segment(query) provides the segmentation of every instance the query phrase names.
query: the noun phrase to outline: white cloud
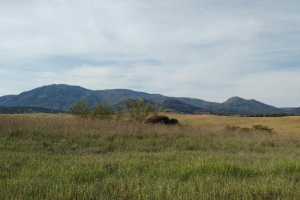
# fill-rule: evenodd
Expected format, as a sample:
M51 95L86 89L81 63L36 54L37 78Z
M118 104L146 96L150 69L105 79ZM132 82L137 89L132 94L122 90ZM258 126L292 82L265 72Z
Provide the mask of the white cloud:
M300 96L297 92L300 63L299 55L300 50L300 16L300 2L296 0L260 0L250 1L230 0L226 1L214 0L186 0L182 1L166 0L141 1L137 0L108 1L100 0L51 0L18 0L12 1L0 0L0 84L9 86L0 88L0 95L16 93L43 85L55 83L64 83L78 85L94 89L119 88L128 88L167 95L196 97L212 101L225 101L228 97L238 95L247 98L254 98L278 106L300 106L299 100ZM281 92L283 96L276 96Z

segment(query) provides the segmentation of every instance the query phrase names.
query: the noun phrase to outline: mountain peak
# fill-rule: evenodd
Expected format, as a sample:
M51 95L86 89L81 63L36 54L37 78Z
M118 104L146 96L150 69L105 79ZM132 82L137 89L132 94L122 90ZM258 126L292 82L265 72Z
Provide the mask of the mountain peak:
M225 103L231 103L243 101L247 101L247 100L237 96L229 98L227 101L223 102Z
M46 85L38 88L69 88L67 89L76 88L80 89L89 90L80 86L74 86L76 85L72 86L74 85L60 84L53 84L49 85Z

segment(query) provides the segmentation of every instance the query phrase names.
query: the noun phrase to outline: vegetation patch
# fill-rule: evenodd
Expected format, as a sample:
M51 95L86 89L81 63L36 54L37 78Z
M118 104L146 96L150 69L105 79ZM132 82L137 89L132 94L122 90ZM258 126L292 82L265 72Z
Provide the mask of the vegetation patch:
M237 126L231 125L226 125L225 128L226 131L232 131L249 132L258 131L268 133L274 133L274 130L273 129L266 126L260 125L253 125L253 127L251 128Z
M91 111L88 104L86 100L80 100L75 104L70 107L69 113L74 116L78 119L96 119L105 120L128 121L133 121L142 123L146 121L149 116L153 116L156 117L158 112L159 108L153 106L149 103L145 103L143 99L135 100L127 99L126 102L125 107L117 112L113 108L108 106L105 102L101 102L97 104L96 103ZM176 123L176 120L172 119L169 123Z
M151 117L146 120L145 122L148 124L162 124L171 125L175 125L179 124L179 121L177 119L173 118L170 119L170 118L166 116L159 115L157 116Z

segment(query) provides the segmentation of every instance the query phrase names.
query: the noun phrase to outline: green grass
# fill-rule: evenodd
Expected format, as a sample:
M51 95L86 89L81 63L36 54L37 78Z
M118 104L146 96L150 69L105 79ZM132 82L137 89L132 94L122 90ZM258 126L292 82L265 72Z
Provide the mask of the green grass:
M300 195L300 136L294 133L281 135L277 133L271 134L260 132L243 133L235 132L214 132L210 129L185 126L155 126L122 122L90 121L78 121L69 116L49 115L19 115L14 116L2 115L0 119L0 199L170 199L298 199Z

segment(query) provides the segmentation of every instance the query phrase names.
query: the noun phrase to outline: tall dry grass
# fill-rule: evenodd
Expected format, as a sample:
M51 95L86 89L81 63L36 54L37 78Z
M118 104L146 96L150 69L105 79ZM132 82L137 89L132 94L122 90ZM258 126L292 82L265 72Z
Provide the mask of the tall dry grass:
M297 199L300 195L300 156L300 135L295 133L282 134L277 132L269 133L256 131L250 132L217 130L208 126L195 126L183 125L179 126L149 125L139 123L96 120L78 120L68 115L0 115L0 199Z

